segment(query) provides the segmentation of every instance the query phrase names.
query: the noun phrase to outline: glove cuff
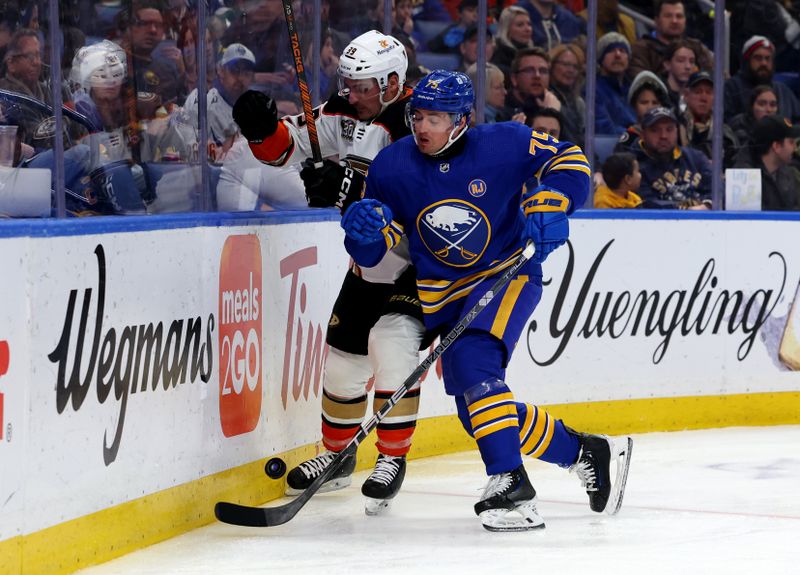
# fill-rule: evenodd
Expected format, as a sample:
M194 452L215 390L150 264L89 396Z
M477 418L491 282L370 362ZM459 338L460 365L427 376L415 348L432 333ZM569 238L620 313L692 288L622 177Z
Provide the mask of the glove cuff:
M568 197L560 192L553 190L543 189L524 199L522 203L522 208L526 216L534 213L553 212L567 212L570 201Z
M287 160L293 150L294 142L284 122L279 122L276 130L272 135L265 137L262 141L252 140L248 140L249 146L254 156L259 160L273 165L280 166Z

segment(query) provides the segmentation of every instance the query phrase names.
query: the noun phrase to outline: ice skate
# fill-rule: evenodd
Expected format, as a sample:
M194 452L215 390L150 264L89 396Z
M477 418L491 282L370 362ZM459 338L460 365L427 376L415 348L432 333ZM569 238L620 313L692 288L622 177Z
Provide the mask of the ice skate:
M541 529L545 527L544 521L538 513L536 507L537 500L535 491L528 478L525 467L521 465L514 470L491 476L480 501L475 506L475 512L479 517L485 529L492 531L525 531L535 529Z
M338 456L337 452L327 451L302 463L290 471L287 477L286 495L300 495L331 463ZM354 455L347 459L339 469L320 488L317 492L321 493L343 489L351 484L351 476L355 467L356 459Z
M389 509L392 500L399 491L403 481L406 469L406 456L390 456L379 453L375 468L362 486L362 494L366 497L365 510L366 514L371 516L379 514Z
M590 507L593 511L600 513L605 512L611 515L618 513L622 503L632 450L632 440L629 436L616 442L605 436L577 433L581 446L580 454L577 462L570 467L568 471L576 473L589 497ZM611 465L616 463L616 473L613 482L611 478Z

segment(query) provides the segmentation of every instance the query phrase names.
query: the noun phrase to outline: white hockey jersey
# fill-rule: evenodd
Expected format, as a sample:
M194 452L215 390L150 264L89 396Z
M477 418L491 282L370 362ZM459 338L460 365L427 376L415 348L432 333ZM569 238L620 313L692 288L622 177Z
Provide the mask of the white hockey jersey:
M335 95L314 110L316 125L322 157L336 156L351 167L365 174L374 157L384 148L398 139L411 133L405 122L405 106L413 91L407 87L399 98L370 122L359 120L356 109L343 97ZM312 156L304 114L283 117L282 122L292 139L276 158L265 157L262 145L250 145L255 157L269 164L279 166L299 163ZM409 264L406 241L388 253L376 267L355 269L365 280L376 283L393 283ZM275 142L269 142L269 148L275 150Z

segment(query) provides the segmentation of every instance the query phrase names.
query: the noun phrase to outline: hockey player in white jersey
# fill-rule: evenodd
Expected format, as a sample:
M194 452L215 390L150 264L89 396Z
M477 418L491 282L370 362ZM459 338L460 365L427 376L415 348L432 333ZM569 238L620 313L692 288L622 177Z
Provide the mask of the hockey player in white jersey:
M343 211L361 196L365 172L377 153L394 141L411 133L404 121L405 106L412 92L404 85L408 61L403 45L393 37L371 30L354 39L341 54L338 70L339 92L314 110L322 157L338 156L342 163L326 159L320 168L311 162L312 150L303 115L278 118L275 103L268 95L253 91L245 92L234 105L233 115L256 158L276 167L303 162L302 176L310 207L338 207ZM327 451L289 471L287 479L287 494L300 494L354 437L366 413L368 380L375 373L374 410L379 409L417 365L424 331L413 269L408 265L407 250L393 251L373 268L352 267L347 274L331 315L326 336L330 349L325 368L322 404L322 440ZM418 384L399 402L377 429L379 455L374 470L361 488L367 499L367 514L375 514L386 508L401 486L418 410L419 390ZM321 492L349 486L355 462L353 458L322 487Z

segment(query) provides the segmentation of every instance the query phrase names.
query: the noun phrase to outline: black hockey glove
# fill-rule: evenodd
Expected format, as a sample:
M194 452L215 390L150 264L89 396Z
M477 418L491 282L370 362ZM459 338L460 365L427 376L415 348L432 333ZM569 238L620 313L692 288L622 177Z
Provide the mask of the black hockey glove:
M323 161L323 166L315 168L313 160L309 158L304 161L300 176L304 183L309 207L338 207L343 214L352 203L361 199L364 177L360 172L327 159Z
M232 114L235 121L239 127L243 136L251 143L260 143L276 132L278 124L278 115L275 101L269 96L259 91L249 90L241 95L234 104Z

